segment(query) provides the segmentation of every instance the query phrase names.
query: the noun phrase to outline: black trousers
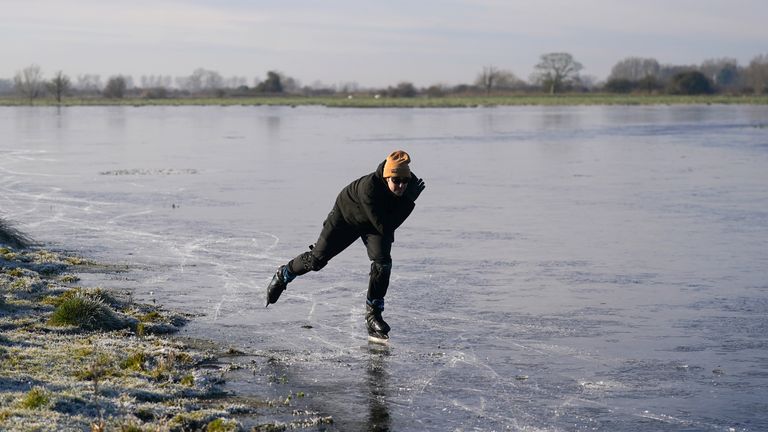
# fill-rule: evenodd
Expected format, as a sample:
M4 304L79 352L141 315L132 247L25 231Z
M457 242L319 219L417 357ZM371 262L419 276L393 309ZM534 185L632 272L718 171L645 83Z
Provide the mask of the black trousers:
M367 296L369 300L381 299L385 297L388 288L392 265L391 254L392 241L376 232L370 232L362 231L350 225L344 221L338 208L334 207L323 224L323 228L315 245L310 247L310 250L299 255L290 261L288 265L291 272L297 275L302 275L312 271L319 271L334 257L343 251L358 239L361 239L366 247L368 256L371 261L371 269Z

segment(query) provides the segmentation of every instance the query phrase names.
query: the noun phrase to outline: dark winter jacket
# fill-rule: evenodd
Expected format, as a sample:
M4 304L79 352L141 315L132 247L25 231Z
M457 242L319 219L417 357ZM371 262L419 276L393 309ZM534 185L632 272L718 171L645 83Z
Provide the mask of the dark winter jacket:
M344 221L362 233L377 233L394 242L394 232L405 220L415 208L415 203L405 196L398 197L390 191L383 177L384 162L382 162L375 171L354 181L342 190L336 200L335 207L339 210ZM414 187L417 177L412 173L410 182L408 187Z

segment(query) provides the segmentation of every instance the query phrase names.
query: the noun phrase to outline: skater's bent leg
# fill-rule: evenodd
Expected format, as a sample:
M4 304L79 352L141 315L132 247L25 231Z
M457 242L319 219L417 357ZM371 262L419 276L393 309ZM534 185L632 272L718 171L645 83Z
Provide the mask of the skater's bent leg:
M320 236L314 247L310 246L310 250L299 255L287 264L278 268L267 288L267 306L276 302L289 283L295 278L310 271L317 271L323 268L328 262L332 258L349 246L360 236L339 217L340 213L334 208L324 222Z
M305 274L311 271L318 271L325 267L330 260L351 245L361 235L341 220L333 219L334 214L333 210L323 225L323 229L315 245L305 252L296 257L288 263L287 268L293 275L298 276Z
M390 279L392 264L391 262L377 262L372 262L369 280L369 285L367 293L367 300L380 309L383 309L383 300L386 295Z
M392 242L389 239L377 234L369 234L362 237L366 246L369 259L372 261L367 296L368 301L376 301L380 300L381 308L383 308L383 301L388 289L392 266L391 251Z
M384 298L386 295L391 274L392 262L390 254L391 248L391 241L379 235L367 235L362 237L367 249L369 258L372 260L366 303L366 321L369 337L379 340L387 340L390 327L387 322L383 319L382 314L384 310Z

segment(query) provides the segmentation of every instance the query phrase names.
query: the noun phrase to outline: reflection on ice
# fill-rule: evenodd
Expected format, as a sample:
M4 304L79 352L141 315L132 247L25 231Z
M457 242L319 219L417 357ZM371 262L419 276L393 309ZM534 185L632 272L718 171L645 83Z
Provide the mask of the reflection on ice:
M389 351L388 347L384 347L373 344L369 344L369 362L367 367L368 381L368 400L369 411L367 422L367 430L371 432L381 432L390 431L390 417L387 398L389 397L389 380L386 361L389 355Z

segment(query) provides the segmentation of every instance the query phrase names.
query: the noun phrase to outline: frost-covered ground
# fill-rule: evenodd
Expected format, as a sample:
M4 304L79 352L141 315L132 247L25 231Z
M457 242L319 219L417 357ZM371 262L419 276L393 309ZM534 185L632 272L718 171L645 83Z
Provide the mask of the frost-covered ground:
M432 110L338 110L315 107L0 108L0 210L33 237L102 261L130 265L137 270L102 281L103 275L83 275L85 282L133 290L137 299L201 314L184 333L223 341L275 370L267 377L234 370L227 378L230 391L267 397L302 392L307 409L333 416L337 430L598 430L613 431L762 430L768 427L768 190L768 108L757 106L686 106L682 107L526 107ZM351 180L370 171L396 147L410 151L413 171L428 183L413 215L398 232L393 251L394 269L385 316L394 329L389 350L366 344L362 313L369 265L362 244L355 244L320 272L296 280L276 305L264 309L263 289L275 268L313 243L338 191Z

